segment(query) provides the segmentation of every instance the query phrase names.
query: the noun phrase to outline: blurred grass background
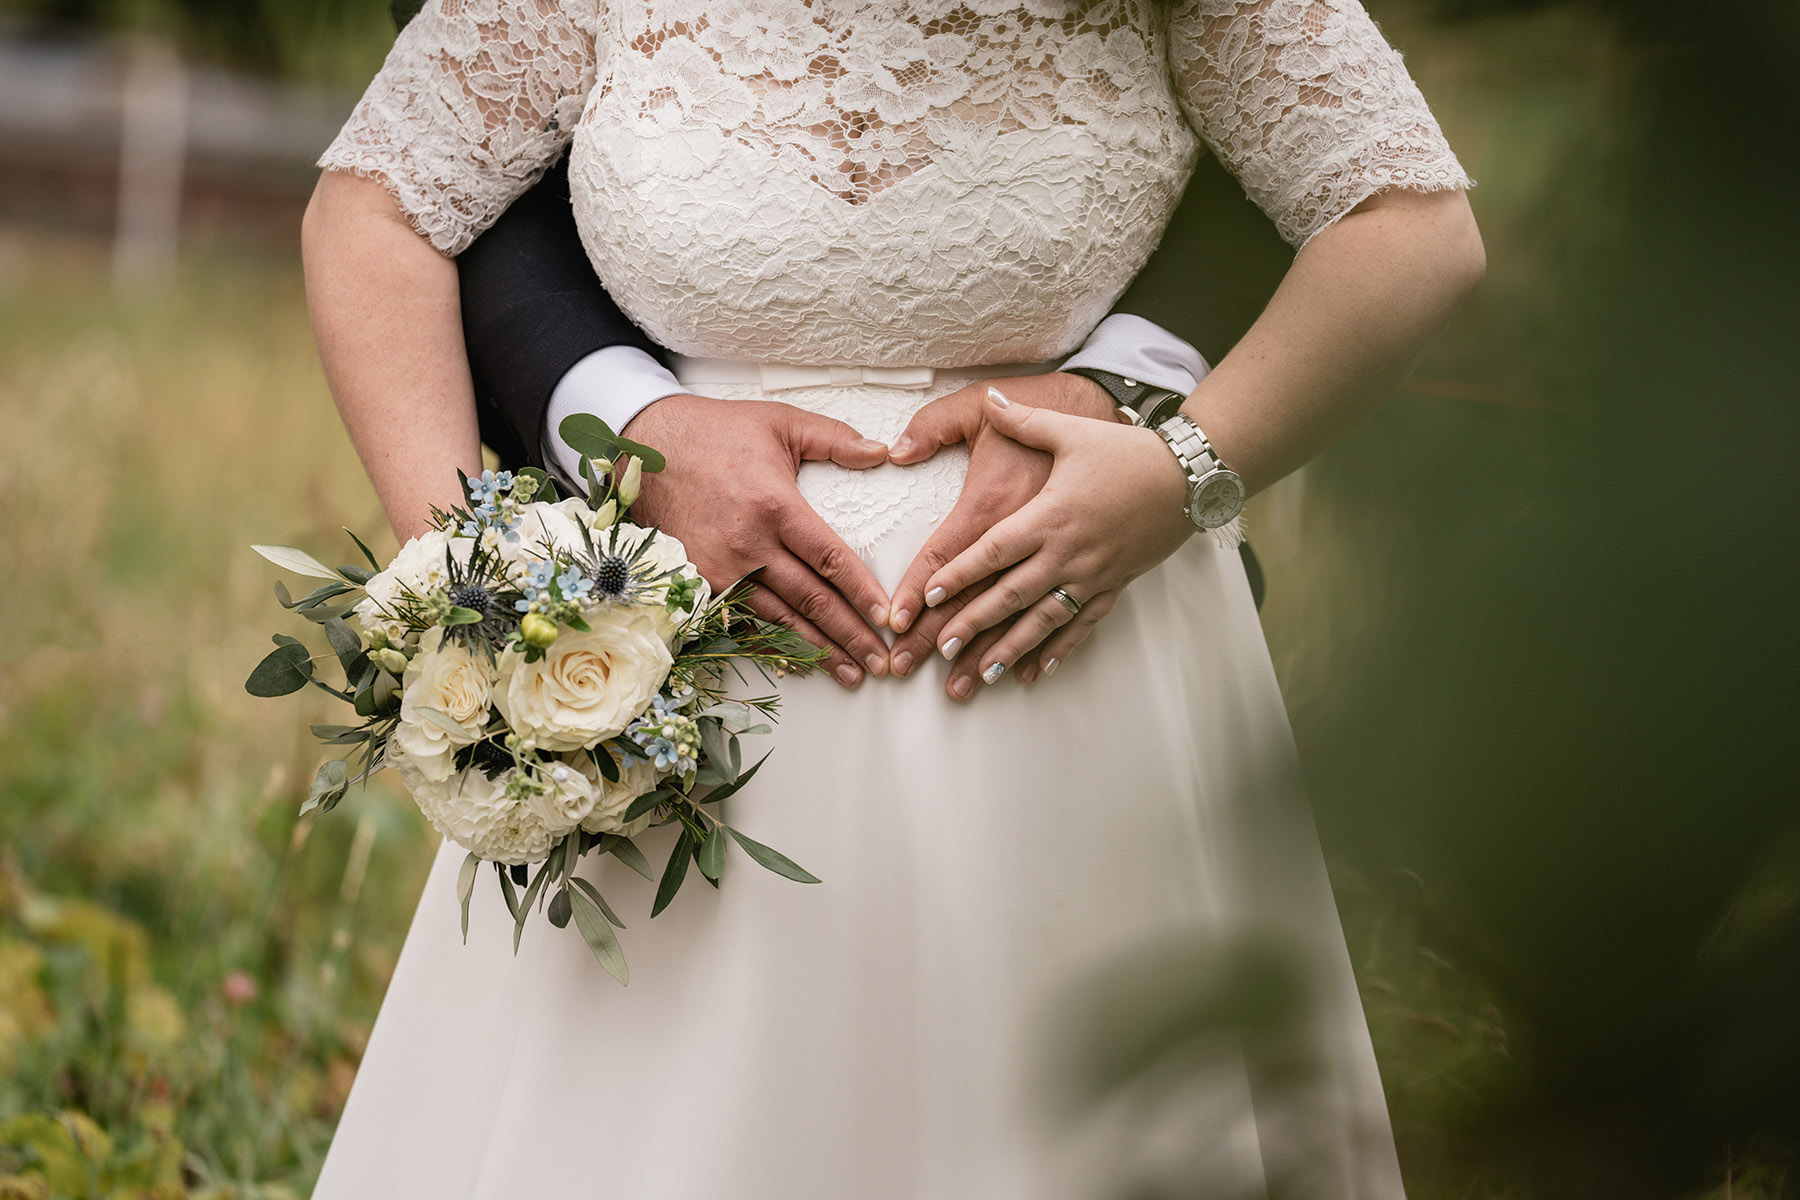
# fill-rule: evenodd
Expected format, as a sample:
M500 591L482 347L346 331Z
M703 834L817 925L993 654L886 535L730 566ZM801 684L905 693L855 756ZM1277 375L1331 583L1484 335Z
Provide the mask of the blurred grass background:
M1473 197L1491 253L1489 281L1401 394L1366 427L1253 510L1254 539L1270 574L1265 623L1300 738L1412 1191L1417 1200L1796 1196L1800 855L1791 764L1794 560L1792 324L1794 15L1787 6L1722 3L1704 19L1670 3L1374 2L1479 185ZM0 521L12 574L0 612L0 1197L301 1197L309 1191L411 912L431 851L421 822L383 787L315 823L294 818L316 759L300 702L252 703L240 686L273 629L288 629L251 541L285 542L348 561L340 524L373 535L383 522L327 398L310 342L295 251L188 227L174 277L153 291L115 291L106 239L50 222L0 222ZM181 40L189 53L323 84L361 83L384 53L390 27L380 4L3 0L0 15L33 28L149 30ZM1213 239L1172 260L1195 273L1222 351L1266 297L1283 259L1232 183L1212 170L1193 189Z

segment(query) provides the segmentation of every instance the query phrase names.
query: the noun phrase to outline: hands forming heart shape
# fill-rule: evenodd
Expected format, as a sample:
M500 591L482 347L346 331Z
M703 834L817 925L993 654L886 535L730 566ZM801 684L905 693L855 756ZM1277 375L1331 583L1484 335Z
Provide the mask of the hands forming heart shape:
M673 396L644 409L627 427L629 437L663 447L682 447L658 476L648 476L632 517L678 536L708 582L721 587L761 567L751 607L759 616L788 625L830 653L826 668L847 688L869 675L909 675L935 650L953 661L945 691L957 701L973 697L977 679L993 684L1011 667L1025 684L1049 675L1112 607L1125 583L1174 550L1193 528L1182 514L1182 474L1156 434L1116 420L1112 399L1093 381L1061 372L1002 380L1008 405L989 397L989 383L975 383L922 406L891 449L838 421L780 402ZM919 551L890 599L860 559L801 496L795 481L800 462L828 460L851 469L919 463L957 441L969 444L969 469L956 505ZM1104 469L1132 486L1094 489L1095 476ZM1080 604L1078 614L1047 594L1059 584ZM1168 501L1143 510L1144 489L1168 492ZM1149 537L1104 525L1121 519ZM885 626L897 635L890 648L880 631Z

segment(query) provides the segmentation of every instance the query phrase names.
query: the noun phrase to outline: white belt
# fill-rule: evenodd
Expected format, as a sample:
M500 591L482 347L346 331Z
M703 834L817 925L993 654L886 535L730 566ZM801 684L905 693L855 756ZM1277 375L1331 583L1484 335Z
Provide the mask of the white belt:
M940 372L934 367L804 366L671 355L671 370L683 385L754 384L769 392L799 388L869 386L921 391L931 388ZM942 374L980 378L1038 374L1055 368L1051 363L1007 364L945 369Z

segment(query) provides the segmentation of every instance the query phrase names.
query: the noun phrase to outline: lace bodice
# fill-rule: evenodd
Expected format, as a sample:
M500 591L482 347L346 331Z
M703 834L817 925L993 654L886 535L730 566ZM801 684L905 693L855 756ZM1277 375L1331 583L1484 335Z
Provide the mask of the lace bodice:
M663 345L687 355L777 363L949 367L1048 360L1069 353L1107 312L1158 243L1204 142L1296 247L1381 188L1446 189L1470 184L1400 59L1356 0L432 0L411 24L321 164L383 178L422 234L447 255L461 251L571 143L571 203L593 265L620 306Z

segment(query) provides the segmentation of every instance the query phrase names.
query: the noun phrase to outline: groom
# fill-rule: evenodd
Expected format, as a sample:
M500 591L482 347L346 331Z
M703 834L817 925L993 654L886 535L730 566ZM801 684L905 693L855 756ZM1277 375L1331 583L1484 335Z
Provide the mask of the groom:
M793 472L801 459L830 459L854 468L887 462L889 451L836 421L780 403L721 402L688 393L665 366L664 352L623 315L594 276L571 215L564 162L519 200L459 258L464 328L484 441L509 465L540 465L566 480L579 478L576 456L555 435L559 423L574 412L594 412L617 431L670 453L670 470L647 478L633 516L681 538L695 564L710 578L734 578L762 566L752 604L761 616L791 625L831 653L827 668L847 687L870 675L911 673L932 652L940 628L973 592L927 610L923 603L924 582L935 570L1036 494L1049 472L1048 457L991 432L980 422L979 384L924 406L907 430L922 450L895 457L918 462L924 449L965 439L971 448L969 474L956 506L920 553L886 608L870 571L798 494ZM1005 391L1023 403L1106 420L1162 391L1189 394L1208 367L1184 337L1210 314L1185 311L1171 293L1191 290L1192 258L1177 248L1191 239L1193 216L1185 203L1139 284L1155 284L1160 269L1181 276L1175 287L1136 286L1074 356L1046 375L1007 378ZM947 690L958 699L971 697L988 637L964 648L951 669ZM761 529L740 528L717 518L755 497L776 513ZM899 634L890 648L878 630L884 623ZM1253 587L1260 591L1260 573L1247 555Z

